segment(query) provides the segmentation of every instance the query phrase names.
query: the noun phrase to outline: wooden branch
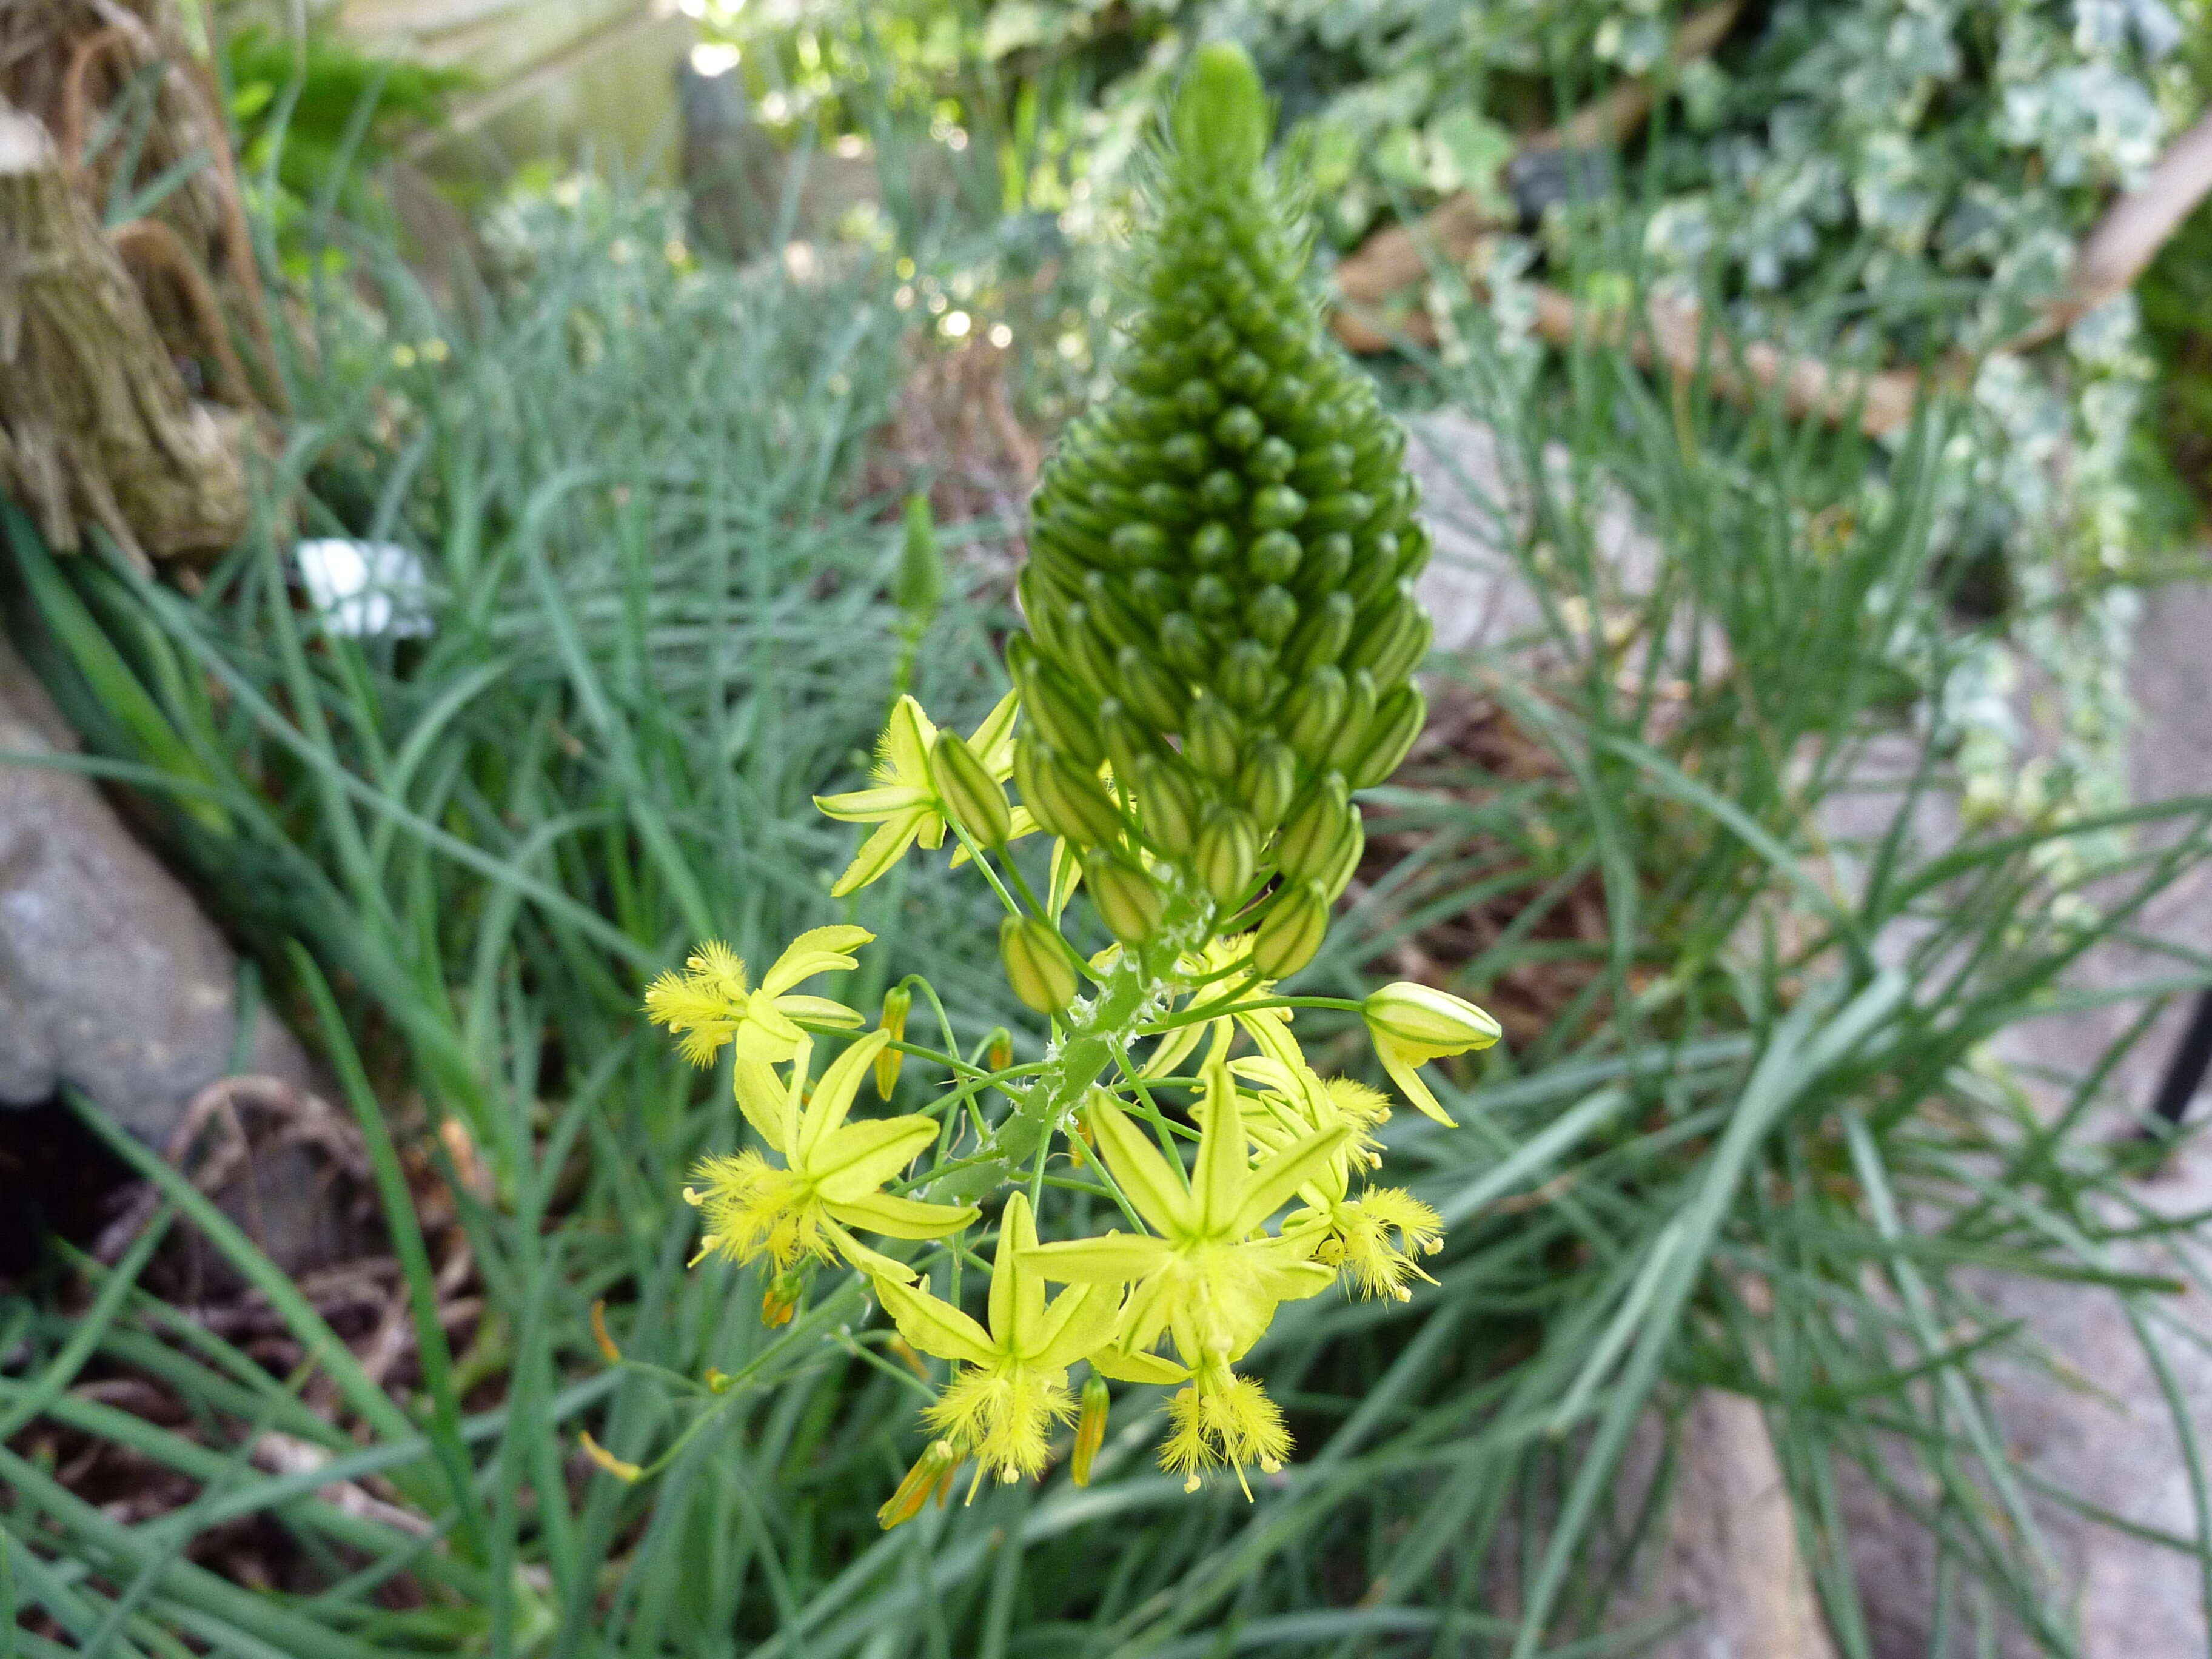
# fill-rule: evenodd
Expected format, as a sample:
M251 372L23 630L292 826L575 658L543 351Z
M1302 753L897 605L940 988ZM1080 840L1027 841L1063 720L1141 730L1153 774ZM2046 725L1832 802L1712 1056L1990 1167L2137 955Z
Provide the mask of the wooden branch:
M250 517L245 460L249 429L243 416L196 402L190 395L118 254L71 186L61 158L41 123L0 100L0 484L33 515L50 545L74 550L82 522L99 524L133 562L220 550L241 537Z
M1510 226L1492 215L1473 191L1449 197L1413 226L1393 225L1376 232L1337 266L1333 276L1339 293L1353 304L1374 305L1425 278L1433 258L1456 264L1466 258L1483 234ZM1645 77L1624 82L1576 114L1564 125L1538 132L1522 143L1522 153L1617 147L1647 118L1657 94L1654 79ZM1723 39L1741 10L1743 0L1721 0L1683 22L1670 47L1669 63L1675 70L1711 52ZM1347 340L1352 349L1380 349L1380 345L1358 346Z
M2170 145L2136 190L2115 200L2075 252L2064 295L2031 326L2003 349L2016 351L2030 349L2061 334L2076 320L2131 287L2212 188L2212 111L2209 111Z
M1662 368L1679 380L1703 373L1721 394L1745 403L1781 388L1783 406L1792 416L1836 422L1853 418L1865 434L1880 438L1910 423L1927 387L1916 371L1841 369L1818 359L1790 356L1769 343L1753 342L1735 351L1706 349L1699 307L1655 297L1646 304L1644 331L1631 332L1621 318L1588 312L1557 288L1537 286L1534 332L1557 348L1589 342L1626 343L1639 363ZM2171 145L2136 190L2115 200L2077 250L2064 291L2028 328L1996 349L2015 354L2046 343L2082 317L2130 288L2212 189L2212 111L2209 111ZM1336 272L1343 300L1371 307L1426 276L1431 258L1460 264L1491 225L1473 216L1455 197L1414 228L1395 227L1372 238ZM1369 312L1340 308L1331 318L1333 330L1347 349L1364 354L1388 350L1401 342L1433 346L1437 334L1426 313L1410 313L1389 330ZM1942 368L1941 384L1964 384L1973 366L1959 354ZM1683 33L1730 8L1721 6L1686 24ZM1528 148L1555 143L1552 135L1539 135Z

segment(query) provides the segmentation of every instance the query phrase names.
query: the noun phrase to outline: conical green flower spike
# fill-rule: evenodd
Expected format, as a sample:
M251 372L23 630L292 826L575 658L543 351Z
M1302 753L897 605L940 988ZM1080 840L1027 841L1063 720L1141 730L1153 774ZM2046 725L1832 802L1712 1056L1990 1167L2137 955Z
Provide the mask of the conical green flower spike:
M1389 775L1420 727L1421 700L1407 678L1428 647L1431 628L1411 589L1428 552L1398 426L1378 406L1370 383L1335 349L1299 282L1306 255L1292 207L1264 165L1271 117L1255 70L1240 48L1219 44L1200 52L1176 101L1135 275L1142 298L1119 389L1073 427L1047 468L1034 504L1030 556L1019 588L1035 648L1008 652L1029 720L1021 774L1050 795L1038 817L1083 842L1127 832L1096 803L1057 800L1106 763L1150 850L1218 896L1225 926L1234 890L1276 864L1275 832L1297 824L1297 872L1316 874L1356 814L1345 794ZM1249 839L1258 857L1249 875L1237 855Z

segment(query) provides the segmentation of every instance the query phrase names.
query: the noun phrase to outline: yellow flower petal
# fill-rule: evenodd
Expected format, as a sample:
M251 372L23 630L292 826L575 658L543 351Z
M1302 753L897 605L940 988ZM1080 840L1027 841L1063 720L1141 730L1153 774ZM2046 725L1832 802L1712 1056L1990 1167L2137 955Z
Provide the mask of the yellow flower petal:
M1188 1368L1164 1356L1109 1346L1095 1351L1085 1357L1093 1369L1112 1380L1136 1383L1168 1384L1183 1381L1190 1375Z
M732 1079L734 1097L746 1120L773 1150L787 1157L798 1108L798 1088L781 1080L768 1063L742 1052L736 1056Z
M1195 1230L1238 1237L1251 1231L1251 1224L1232 1228L1243 1209L1249 1168L1243 1130L1233 1085L1225 1063L1218 1060L1207 1066L1204 1075L1205 1115L1191 1184Z
M841 1204L858 1201L902 1171L937 1138L939 1128L934 1121L920 1115L864 1121L844 1126L821 1142L802 1161L803 1169L826 1201Z
M1032 1337L1026 1332L1018 1350L1020 1357L1036 1365L1052 1369L1061 1368L1089 1355L1109 1340L1119 1314L1118 1299L1108 1286L1079 1285L1064 1291L1043 1310Z
M1197 1048L1206 1033L1206 1024L1203 1022L1194 1022L1171 1030L1161 1036L1140 1070L1139 1075L1147 1079L1173 1075L1177 1066Z
M1001 1214L1000 1236L994 1258L988 1309L990 1328L996 1338L1013 1352L1024 1352L1038 1345L1036 1334L1046 1310L1043 1279L1021 1261L1023 1253L1034 1249L1038 1242L1027 1194L1017 1191L1007 1200Z
M1094 1091L1090 1099L1089 1119L1100 1150L1121 1190L1146 1221L1163 1234L1182 1231L1191 1211L1191 1200L1182 1178L1146 1135L1103 1091Z
M842 897L878 879L897 863L921 830L925 819L931 816L926 809L915 809L890 817L864 842L858 854L831 888L831 897Z
M985 1328L965 1312L925 1291L892 1283L878 1282L874 1287L880 1302L905 1340L918 1350L939 1358L988 1367L1001 1356Z
M906 812L931 809L934 798L925 789L899 785L812 798L814 805L826 816L842 822L878 823Z
M814 1089L811 1100L797 1121L792 1155L794 1166L805 1165L814 1173L816 1152L843 1122L864 1078L889 1040L889 1033L878 1030L848 1047L830 1066Z
M1230 1237L1242 1238L1255 1231L1302 1187L1324 1173L1333 1155L1351 1138L1351 1126L1340 1122L1315 1131L1254 1170L1242 1194L1242 1206L1229 1220Z
M927 759L938 732L912 696L902 696L894 707L878 744L880 761L876 772L879 781L926 787L928 777Z
M1457 1127L1419 1073L1417 1062L1402 1052L1395 1042L1377 1033L1371 1033L1376 1051L1386 1071L1413 1105L1425 1115L1448 1127Z
M1165 1241L1146 1236L1114 1232L1097 1237L1054 1242L1026 1253L1024 1260L1046 1279L1061 1283L1121 1284L1143 1278L1164 1265L1172 1252Z
M938 1205L883 1193L868 1193L854 1199L829 1201L826 1206L830 1213L844 1222L886 1237L915 1240L939 1238L974 1223L981 1213L975 1207Z
M916 1277L915 1271L905 1264L861 1244L833 1218L823 1221L821 1231L833 1243L838 1254L878 1285L885 1283L912 1284ZM839 1206L835 1207L842 1212L852 1206Z
M875 936L866 928L848 925L833 925L811 929L794 939L765 974L760 989L771 998L778 998L804 980L823 972L854 970L859 964L850 952L872 942Z
M1018 693L1010 689L968 739L970 746L994 777L1003 782L1012 775L1012 732L1019 708Z

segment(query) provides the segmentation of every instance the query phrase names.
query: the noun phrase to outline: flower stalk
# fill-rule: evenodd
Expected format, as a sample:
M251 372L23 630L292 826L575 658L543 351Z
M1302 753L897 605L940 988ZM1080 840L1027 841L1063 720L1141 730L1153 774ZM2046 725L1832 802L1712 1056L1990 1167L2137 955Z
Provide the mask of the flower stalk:
M850 925L803 934L755 987L734 952L708 945L648 990L647 1011L702 1066L730 1049L735 1099L760 1145L703 1158L686 1194L702 1213L701 1256L758 1269L764 1321L816 1333L816 1313L793 1319L811 1276L849 1267L817 1307L864 1283L908 1355L946 1362L920 1457L878 1513L885 1528L913 1519L971 1462L969 1486L1039 1478L1066 1447L1077 1485L1093 1474L1115 1383L1169 1389L1160 1463L1194 1490L1224 1469L1244 1493L1293 1454L1281 1413L1243 1363L1282 1305L1332 1290L1407 1301L1443 1241L1436 1210L1402 1188L1374 1185L1388 1099L1358 1082L1319 1075L1292 1029L1301 1008L1360 1012L1382 1066L1419 1112L1450 1123L1419 1066L1496 1042L1495 1021L1440 988L1395 984L1362 1001L1275 995L1275 984L1315 961L1365 844L1356 792L1387 778L1420 731L1425 705L1412 679L1431 635L1411 586L1428 554L1399 428L1328 337L1301 284L1304 251L1291 200L1266 166L1272 118L1256 73L1235 46L1197 52L1166 129L1149 222L1133 254L1139 312L1120 387L1071 428L1042 477L1019 590L1025 626L1005 653L1012 689L971 735L942 732L902 683L868 788L817 798L825 814L872 828L831 892L859 891L917 849L977 872L1005 906L999 946L1008 987L1046 1025L1026 1062L1004 1027L982 1035L964 1059L934 988L900 981L876 1020L796 985L854 967L872 936ZM855 1115L862 1078L888 1103L906 1066L943 1091L926 1113ZM935 1009L945 1048L908 1040L915 986ZM1070 1224L1103 1194L1127 1226L1091 1234ZM938 592L933 567L901 577L908 611ZM988 1248L983 1306L963 1305ZM836 1048L817 1079L816 1046Z

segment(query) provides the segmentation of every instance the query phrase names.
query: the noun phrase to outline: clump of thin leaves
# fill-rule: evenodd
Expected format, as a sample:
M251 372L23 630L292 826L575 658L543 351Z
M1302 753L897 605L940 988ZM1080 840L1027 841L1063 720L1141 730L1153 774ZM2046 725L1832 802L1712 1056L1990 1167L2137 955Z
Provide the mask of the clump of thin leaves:
M1549 760L1520 778L1437 750L1367 803L1409 855L1370 884L1301 986L1359 995L1368 965L1479 906L1530 917L1448 969L1451 988L1478 995L1570 954L1588 963L1538 1036L1448 1092L1456 1133L1395 1120L1389 1155L1454 1230L1434 1290L1408 1307L1318 1300L1288 1308L1258 1354L1305 1456L1254 1490L1192 1498L1154 1468L1141 1389L1079 1491L1058 1470L880 1533L875 1508L919 1451L918 1385L855 1285L768 1331L756 1271L686 1265L696 1229L676 1194L690 1162L738 1134L734 1106L651 1038L635 1009L646 978L710 933L752 951L842 914L817 878L845 848L806 798L856 776L902 671L897 533L852 482L895 374L899 319L860 271L825 290L684 269L623 222L573 215L476 326L450 328L392 281L379 324L330 295L324 361L362 366L298 433L283 468L309 526L404 541L429 567L425 634L343 638L300 606L272 534L240 550L192 599L23 551L60 683L101 744L94 769L172 801L168 821L327 1050L371 1149L417 1319L416 1387L395 1399L236 1227L163 1164L82 1112L267 1297L333 1407L135 1289L151 1246L88 1277L82 1306L0 1303L0 1424L61 1425L198 1483L186 1505L129 1524L82 1501L33 1455L0 1449L0 1614L23 1652L841 1656L1626 1652L1655 1632L1607 1613L1623 1571L1664 1509L1615 1492L1636 1425L1699 1385L1738 1389L1765 1405L1829 1617L1844 1652L1869 1650L1835 1487L1851 1463L1898 1490L1936 1535L1960 1642L1979 1618L2071 1651L2062 1591L2039 1566L2037 1509L1993 1426L1981 1368L2014 1340L1970 1291L1969 1268L2105 1285L2155 1346L2171 1284L2202 1277L2179 1233L2170 1271L2119 1265L2147 1225L2118 1206L2135 1154L2093 1132L2118 1054L2088 1056L2072 1092L2039 1106L1979 1057L2212 839L2204 799L2020 832L1940 832L1952 733L1881 662L1956 650L1925 596L1936 428L1887 459L1833 434L1656 396L1623 355L1578 357L1557 406L1520 407L1479 344L1448 400L1499 428L1528 498L1492 534L1549 605L1535 654L1432 663L1433 684L1478 684ZM459 1225L495 1313L453 1352L384 1112L410 1097L482 1152L484 1181L453 1177ZM989 1024L997 967L981 914L926 873L926 909L890 878L858 917L883 937L840 996L864 1006L895 957ZM986 610L951 598L911 667L950 712L987 708ZM252 1592L195 1564L196 1541L252 1516L294 1548L284 1594ZM1600 504L1625 501L1666 554L1653 583L1625 592L1596 550ZM75 1388L116 1373L153 1378L185 1409L158 1425ZM1603 909L1596 938L1559 941L1537 924L1594 880ZM616 1462L673 1457L650 1488L624 1485L579 1451L585 1429ZM272 1474L255 1449L276 1432L328 1454Z

